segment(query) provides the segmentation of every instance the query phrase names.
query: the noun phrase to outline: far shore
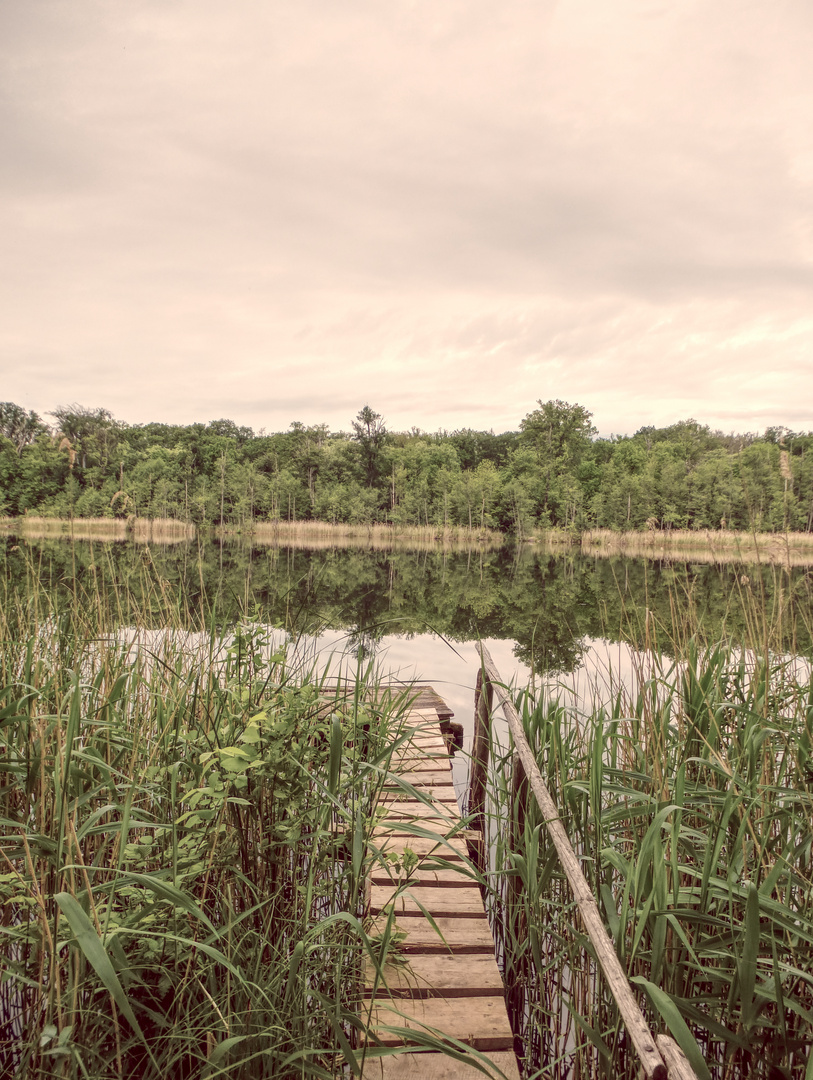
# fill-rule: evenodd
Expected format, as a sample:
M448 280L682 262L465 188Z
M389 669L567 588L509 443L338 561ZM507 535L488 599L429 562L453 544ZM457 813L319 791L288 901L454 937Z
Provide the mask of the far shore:
M601 558L625 557L685 562L761 564L796 566L813 566L813 533L799 532L767 533L738 532L730 530L656 530L619 532L595 529L571 533L561 530L550 530L536 534L530 541L554 550L576 547L584 554Z
M169 544L188 541L202 535L250 541L257 545L309 548L360 547L384 550L398 547L416 550L453 549L467 550L490 549L502 546L506 539L505 535L492 529L471 530L461 527L417 527L374 524L362 525L333 524L319 521L255 521L245 526L225 525L198 529L194 525L173 519L119 518L62 519L28 516L13 518L0 518L0 533L32 539L69 538L81 540L126 541Z
M250 541L258 545L305 548L359 547L383 550L406 547L415 550L492 550L513 539L493 529L454 527L332 524L318 521L255 521L249 526L223 525L198 529L192 524L175 519L117 518L84 518L64 519L28 515L14 518L0 518L0 534L32 539L62 538L105 541L133 541L137 543L171 544L188 542L202 535ZM672 561L813 566L813 532L755 533L726 530L656 530L619 532L595 529L582 531L539 530L523 538L523 546L536 545L552 552L575 551L597 558L620 557Z

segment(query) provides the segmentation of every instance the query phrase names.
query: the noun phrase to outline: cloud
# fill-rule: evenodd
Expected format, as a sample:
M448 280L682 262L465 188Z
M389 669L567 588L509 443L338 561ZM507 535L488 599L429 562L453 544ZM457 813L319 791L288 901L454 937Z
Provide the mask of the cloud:
M100 0L32 0L0 11L0 57L6 77L0 99L4 295L0 300L0 361L5 397L44 411L67 399L103 404L125 419L183 421L231 414L237 422L274 429L297 419L343 427L367 399L396 426L514 428L541 396L579 400L607 434L691 414L710 423L813 425L808 315L813 262L812 13L798 0L778 0L768 20L758 6L681 0L669 5L629 0L604 8L589 0L508 0L498 8L481 0L355 0L268 6L257 0L134 0L116 11Z

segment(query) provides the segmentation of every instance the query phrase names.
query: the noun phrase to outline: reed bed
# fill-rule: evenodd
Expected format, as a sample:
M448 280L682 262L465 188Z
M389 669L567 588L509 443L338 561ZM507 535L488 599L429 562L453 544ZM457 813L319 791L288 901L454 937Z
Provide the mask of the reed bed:
M254 543L299 548L362 547L380 550L390 550L400 548L415 550L436 550L439 546L451 549L485 548L492 549L502 546L504 539L503 534L491 529L473 530L462 527L414 527L377 524L365 525L333 524L319 521L277 522L253 522L249 534Z
M525 730L605 919L606 927L655 1030L667 1030L680 1044L700 1080L805 1078L813 1076L813 691L810 665L724 646L702 649L690 641L677 662L653 651L644 656L634 689L617 686L611 676L587 715L552 695L537 699L525 691L516 697ZM489 900L504 962L508 1001L525 1054L526 1074L549 1078L635 1077L638 1067L585 935L541 816L521 782L513 782L512 751L495 747L490 824L495 873Z
M64 537L80 540L92 539L107 540L133 540L139 543L151 542L164 544L182 542L193 539L196 534L194 525L175 519L163 518L158 519L140 518L77 518L69 519L28 516L0 519L0 530L9 534L33 539L42 538Z
M403 732L409 687L394 697L377 684L369 667L328 683L326 674L295 667L257 621L210 633L193 639L166 631L160 638L119 639L115 609L100 610L75 597L60 607L46 594L24 600L6 596L0 622L0 1074L15 1080L91 1078L326 1078L362 1068L366 1019L358 981L364 957L381 970L393 943L389 927L375 939L367 933L365 883L376 850L370 842L374 805Z
M599 557L637 557L722 564L729 563L770 563L791 566L813 566L813 533L749 533L726 530L687 530L617 531L596 529L577 534L552 529L539 535L538 541L554 549L564 546L578 546L585 553Z

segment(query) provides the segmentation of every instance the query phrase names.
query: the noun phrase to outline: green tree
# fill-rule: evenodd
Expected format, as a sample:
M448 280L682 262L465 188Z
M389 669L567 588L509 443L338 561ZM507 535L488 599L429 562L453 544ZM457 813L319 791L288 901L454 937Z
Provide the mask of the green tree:
M583 457L590 448L592 438L597 433L591 422L592 413L583 407L557 399L546 402L538 401L540 408L527 415L521 422L520 444L534 451L540 473L540 495L543 510L553 525L566 525L575 518L583 501L576 495L578 488L577 471Z
M387 439L387 431L383 417L365 404L352 422L353 438L359 446L363 470L368 488L374 488L379 481L382 452Z
M38 415L32 411L27 412L21 407L11 402L0 402L0 434L11 442L18 456L26 446L30 445L38 435L45 432L46 428Z

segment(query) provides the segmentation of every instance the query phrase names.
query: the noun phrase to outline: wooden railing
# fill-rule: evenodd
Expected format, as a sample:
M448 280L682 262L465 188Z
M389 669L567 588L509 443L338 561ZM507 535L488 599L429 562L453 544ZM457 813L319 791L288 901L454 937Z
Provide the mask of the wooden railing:
M653 1036L637 1002L601 917L598 906L559 816L557 808L546 786L525 734L522 723L491 656L485 646L479 644L481 663L475 694L475 724L469 790L469 813L474 816L473 825L482 827L485 810L485 797L490 739L490 722L494 693L498 698L509 727L516 751L515 768L518 760L524 777L515 778L514 791L526 782L536 800L572 891L584 926L646 1076L654 1080L698 1080L685 1056L673 1039L667 1035Z

